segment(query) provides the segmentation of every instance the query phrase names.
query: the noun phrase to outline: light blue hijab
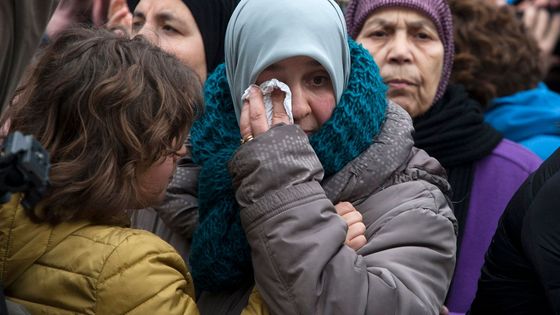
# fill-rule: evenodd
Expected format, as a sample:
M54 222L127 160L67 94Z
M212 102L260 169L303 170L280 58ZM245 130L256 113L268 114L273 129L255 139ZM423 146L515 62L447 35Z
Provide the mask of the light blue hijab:
M245 89L256 81L259 74L270 65L288 58L298 56L306 56L314 59L320 63L330 75L337 103L348 83L350 71L350 54L347 42L347 33L344 16L336 2L332 0L283 0L273 1L251 0L242 0L238 5L229 22L225 37L225 60L227 77L233 100L236 116L239 121L242 104L241 97Z

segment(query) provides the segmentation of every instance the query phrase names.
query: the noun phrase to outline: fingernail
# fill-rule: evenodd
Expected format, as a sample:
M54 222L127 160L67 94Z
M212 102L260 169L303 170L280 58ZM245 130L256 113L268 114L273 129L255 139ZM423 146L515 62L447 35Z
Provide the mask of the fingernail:
M253 84L252 83L251 88L250 90L251 94L258 93L256 92L260 91L260 87L255 84Z

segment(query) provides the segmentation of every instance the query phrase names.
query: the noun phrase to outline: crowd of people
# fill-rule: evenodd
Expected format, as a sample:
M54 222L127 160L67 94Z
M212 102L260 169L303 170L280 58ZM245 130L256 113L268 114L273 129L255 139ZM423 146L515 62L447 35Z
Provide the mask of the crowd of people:
M487 0L143 0L22 0L0 3L0 92L2 139L15 132L33 136L50 155L49 184L37 205L23 203L26 192L15 193L0 208L0 313L25 314L560 314L560 174L560 98L555 85L555 69L559 69L560 2L552 0L495 1Z

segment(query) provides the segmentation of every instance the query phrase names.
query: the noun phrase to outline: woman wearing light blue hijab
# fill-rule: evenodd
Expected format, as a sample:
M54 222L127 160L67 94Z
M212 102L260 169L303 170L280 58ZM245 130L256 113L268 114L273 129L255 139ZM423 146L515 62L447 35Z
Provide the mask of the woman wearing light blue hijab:
M198 297L197 304L202 314L238 314L248 305L277 314L431 314L439 312L449 285L455 262L455 221L446 196L449 188L444 171L437 161L413 146L411 119L405 111L385 100L385 86L369 53L347 37L343 14L333 0L246 0L240 2L228 25L225 46L226 62L208 78L205 88L206 111L191 130L193 160L202 166L199 175L199 224L193 238L190 261ZM290 123L282 104L284 93L276 91L272 94L273 114L271 123L267 122L262 92L251 84L259 84L274 78L286 83L290 87L294 124ZM350 223L335 211L341 206L359 211L366 228L364 234L367 243L357 251L345 244ZM243 100L242 94L250 86L248 99Z

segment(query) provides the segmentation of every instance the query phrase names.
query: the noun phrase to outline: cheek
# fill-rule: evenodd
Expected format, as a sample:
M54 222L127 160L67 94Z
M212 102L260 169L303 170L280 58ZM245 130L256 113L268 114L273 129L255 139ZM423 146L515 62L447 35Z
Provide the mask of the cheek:
M336 104L334 93L330 92L327 92L316 95L311 99L310 104L312 110L315 117L320 125L322 125L331 117Z
M205 80L207 75L206 70L206 65L205 52L201 38L196 36L191 36L189 37L181 37L175 40L169 42L173 45L171 45L170 50L166 50L174 55L185 65L193 69L197 73L203 83Z
M159 195L164 192L169 183L174 171L175 167L172 157L167 157L162 163L158 163L153 165L142 174L138 177L140 186L144 191L150 195Z
M434 57L429 59L424 63L422 63L423 84L422 99L423 107L428 107L432 104L436 94L439 84L441 80L443 67L443 57Z
M173 157L167 157L164 163L159 167L157 171L158 181L162 183L163 183L166 187L169 182L172 176L175 169L175 165Z

